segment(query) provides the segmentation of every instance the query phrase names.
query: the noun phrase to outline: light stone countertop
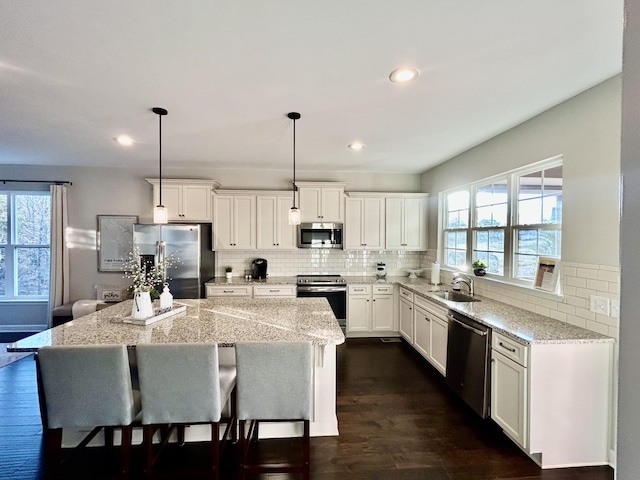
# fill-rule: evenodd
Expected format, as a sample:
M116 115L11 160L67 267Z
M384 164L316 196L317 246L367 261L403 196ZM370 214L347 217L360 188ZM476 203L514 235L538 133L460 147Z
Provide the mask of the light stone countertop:
M128 300L23 339L8 346L7 351L35 351L42 346L53 345L76 345L121 344L132 346L143 343L205 343L216 342L221 346L230 346L239 341L309 341L317 345L339 345L346 340L326 298L263 298L259 299L245 298L215 298L210 299L181 299L174 302L176 306L187 305L186 311L169 317L147 326L141 326L123 323L123 318L131 315L132 300Z
M454 302L445 300L430 293L434 291L452 289L447 285L434 285L424 278L410 279L406 277L388 277L387 282L398 284L427 299L448 309L456 311L490 327L494 330L524 344L551 344L616 342L613 338L579 327L485 297L477 295L481 302ZM374 276L373 281L368 283L376 283Z

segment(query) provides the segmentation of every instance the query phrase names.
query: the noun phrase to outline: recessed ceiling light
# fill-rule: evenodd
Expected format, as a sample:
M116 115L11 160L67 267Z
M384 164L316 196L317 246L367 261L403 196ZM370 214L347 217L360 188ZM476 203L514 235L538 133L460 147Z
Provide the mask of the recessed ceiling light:
M124 135L122 135L115 138L115 139L120 145L127 146L131 146L134 142L132 138L128 136Z
M358 151L364 149L365 147L365 145L363 143L359 142L355 142L353 143L348 145L348 148Z
M406 83L410 82L414 80L418 77L419 73L418 69L407 67L400 67L391 72L389 78L392 82L397 83Z

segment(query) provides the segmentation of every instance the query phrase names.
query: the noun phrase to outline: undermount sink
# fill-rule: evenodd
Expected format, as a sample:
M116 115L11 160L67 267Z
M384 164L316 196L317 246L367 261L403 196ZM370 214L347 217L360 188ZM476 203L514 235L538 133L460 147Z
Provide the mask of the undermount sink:
M435 292L430 292L431 294L439 297L449 301L458 302L477 302L482 301L475 297L464 294L454 291L437 291Z

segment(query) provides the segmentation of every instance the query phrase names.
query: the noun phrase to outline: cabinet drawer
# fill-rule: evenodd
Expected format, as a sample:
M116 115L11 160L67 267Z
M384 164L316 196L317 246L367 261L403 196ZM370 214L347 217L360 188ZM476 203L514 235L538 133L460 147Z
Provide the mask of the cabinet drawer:
M351 296L351 294L362 295L370 294L371 292L372 286L370 285L362 284L359 284L355 285L349 285L348 288L348 292Z
M528 346L522 344L505 336L495 332L492 332L492 349L502 354L506 357L527 368L528 358Z
M414 294L410 291L403 287L400 287L399 291L400 295L400 297L410 301L411 302L413 302L414 298Z
M206 294L207 298L210 297L252 297L253 287L248 285L246 286L229 286L225 287L221 286L206 286Z
M448 322L447 317L447 309L439 306L433 302L419 295L414 295L414 301L415 305L419 306L424 309L436 316L440 317L443 321Z
M278 286L254 286L253 293L255 298L262 297L296 297L297 293L297 287L294 285L280 285Z
M386 294L391 295L393 294L393 286L391 285L373 285L373 294L378 294L382 295Z

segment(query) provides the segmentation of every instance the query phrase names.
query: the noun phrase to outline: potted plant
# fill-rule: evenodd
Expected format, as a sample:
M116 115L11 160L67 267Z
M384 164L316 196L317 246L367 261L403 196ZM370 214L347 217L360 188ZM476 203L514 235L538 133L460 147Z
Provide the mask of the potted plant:
M485 276L486 274L486 269L488 265L485 261L481 260L477 259L479 260L476 260L472 263L472 267L475 275L478 276Z
M226 266L225 267L226 278L228 279L231 279L232 277L232 273L233 267L229 265L228 265Z

